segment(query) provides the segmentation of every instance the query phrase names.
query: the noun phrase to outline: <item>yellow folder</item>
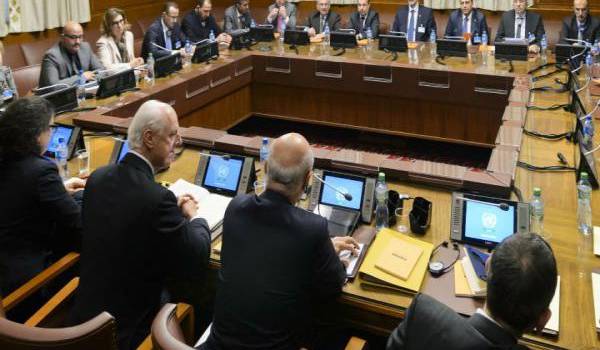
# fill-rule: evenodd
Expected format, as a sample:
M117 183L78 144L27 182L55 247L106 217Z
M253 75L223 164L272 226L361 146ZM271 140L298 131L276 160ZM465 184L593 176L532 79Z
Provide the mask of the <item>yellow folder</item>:
M382 252L375 265L379 269L394 276L398 277L404 280L408 279L424 249L419 246L400 239L392 238L388 243L388 245Z

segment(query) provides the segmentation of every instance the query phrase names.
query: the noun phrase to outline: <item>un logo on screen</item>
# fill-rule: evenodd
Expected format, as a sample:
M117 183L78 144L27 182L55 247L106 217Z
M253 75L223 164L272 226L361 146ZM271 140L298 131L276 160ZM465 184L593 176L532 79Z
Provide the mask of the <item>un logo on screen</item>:
M495 228L497 223L497 217L494 213L484 212L481 217L482 222L482 226L486 229L490 230Z

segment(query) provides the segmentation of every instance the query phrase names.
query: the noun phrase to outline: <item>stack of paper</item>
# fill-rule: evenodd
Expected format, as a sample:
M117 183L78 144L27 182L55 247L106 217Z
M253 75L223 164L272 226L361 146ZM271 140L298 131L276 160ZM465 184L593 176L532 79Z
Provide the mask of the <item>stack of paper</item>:
M477 274L470 259L466 249L463 247L465 255L461 260L461 264L469 287L473 296L485 296L487 292L487 286L486 282L480 279Z
M478 298L485 297L485 294L475 294L471 289L467 280L463 266L462 260L459 260L454 266L455 295L458 297L469 297Z
M594 304L595 323L596 331L600 333L600 273L592 272L592 292L593 296Z
M211 193L204 188L188 182L182 179L179 179L168 188L177 196L188 194L192 196L198 203L199 208L195 217L204 218L207 222L211 231L218 227L222 223L225 211L232 198L217 194Z
M548 335L558 336L559 332L560 308L560 275L557 278L557 283L554 296L550 303L549 308L551 312L551 317L547 323L541 333L550 334Z

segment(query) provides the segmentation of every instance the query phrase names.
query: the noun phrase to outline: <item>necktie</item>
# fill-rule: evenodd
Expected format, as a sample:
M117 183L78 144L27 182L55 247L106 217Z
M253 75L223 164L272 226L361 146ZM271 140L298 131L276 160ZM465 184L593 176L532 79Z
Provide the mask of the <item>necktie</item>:
M409 41L415 41L414 21L414 14L415 10L411 8L410 12L408 26L407 30L407 34Z
M325 16L321 16L321 22L320 33L322 33L325 27L325 22L326 18Z
M278 22L277 26L279 33L283 33L285 30L285 23L284 18L280 15L278 15L277 20Z
M172 32L171 30L167 30L165 34L165 48L169 49L167 50L172 50L172 42L171 35L172 37Z
M359 31L360 32L362 32L364 29L366 16L362 15L361 17L360 15Z
M468 16L465 16L464 19L463 23L462 32L463 34L468 32Z
M577 39L582 41L584 40L583 37L583 33L585 29L586 28L582 25L578 25L578 35Z
M523 23L523 19L522 17L518 17L517 20L518 21L517 28L517 33L515 33L515 37L523 39L523 37L521 33L522 23Z

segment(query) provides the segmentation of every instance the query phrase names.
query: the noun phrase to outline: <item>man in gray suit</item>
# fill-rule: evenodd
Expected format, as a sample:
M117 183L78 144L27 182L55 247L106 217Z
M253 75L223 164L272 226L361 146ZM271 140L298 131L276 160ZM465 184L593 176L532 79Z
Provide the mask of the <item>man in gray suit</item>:
M286 28L294 29L296 25L296 6L288 1L286 0L276 0L274 4L269 5L268 9L269 13L267 17L266 22L273 25L274 31L279 32L284 32Z
M61 83L72 85L77 83L79 70L83 71L83 75L87 81L95 79L95 70L99 70L104 68L101 63L92 51L91 47L87 42L83 42L83 29L78 22L68 21L63 28L60 41L49 49L45 54L42 63L39 81L39 87L43 87Z
M321 35L327 25L330 31L336 31L340 28L341 20L340 15L334 12L330 11L330 0L317 0L316 7L317 11L315 11L308 17L307 21L306 26L309 27L308 32L309 36L316 36Z
M244 29L250 28L252 24L253 20L250 13L249 6L249 0L235 0L234 5L229 7L225 10L224 17L224 29L226 33L230 33L235 30Z

